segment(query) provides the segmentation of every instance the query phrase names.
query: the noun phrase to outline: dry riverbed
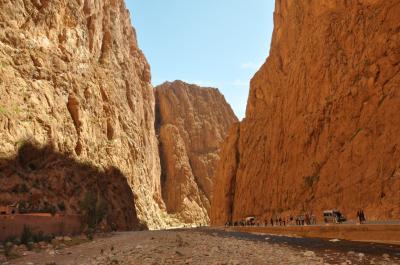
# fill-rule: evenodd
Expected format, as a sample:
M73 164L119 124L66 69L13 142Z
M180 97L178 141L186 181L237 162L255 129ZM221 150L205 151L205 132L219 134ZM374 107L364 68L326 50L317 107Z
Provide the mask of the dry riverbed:
M16 264L20 265L55 264L96 264L100 265L117 264L135 265L190 264L238 264L350 264L400 264L397 259L389 256L369 257L363 253L350 252L346 253L338 253L315 251L305 248L292 247L285 244L270 243L266 237L265 241L255 240L249 240L219 233L205 229L203 230L186 230L152 231L118 233L105 237L97 238L93 241L74 246L69 246L53 251L43 251L39 253L30 253L26 256L3 263L11 265Z

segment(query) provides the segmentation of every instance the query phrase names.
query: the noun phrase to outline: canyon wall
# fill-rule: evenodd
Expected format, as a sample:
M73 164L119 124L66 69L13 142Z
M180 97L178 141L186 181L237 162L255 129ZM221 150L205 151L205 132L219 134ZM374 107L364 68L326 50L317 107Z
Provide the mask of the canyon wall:
M162 174L161 179L162 193L168 213L172 214L185 223L191 223L204 225L209 223L210 203L212 196L214 171L219 160L219 153L220 147L230 127L237 119L224 97L217 89L200 87L179 81L169 82L155 88L156 102L156 127L159 135L160 155Z
M77 213L77 201L81 200L85 193L98 178L101 183L114 180L108 175L122 176L126 178L125 184L133 192L132 196L126 195L124 200L116 198L126 189L122 182L106 184L111 189L104 194L110 202L119 201L117 222L123 226L130 222L123 212L131 213L128 218L138 218L145 227L156 228L167 224L160 189L160 166L157 140L154 128L154 99L149 66L137 43L135 31L131 26L130 17L123 0L75 0L71 1L27 0L0 1L0 156L2 160L0 204L13 203L16 197L30 201L38 201L36 207L47 205L58 208L52 197L59 197L57 203L64 203L67 213ZM17 158L19 150L28 143L34 143L36 154L44 156L31 158L23 165ZM33 191L30 184L35 182L39 171L42 179ZM77 176L82 172L81 163L90 165L89 171L84 168L85 175ZM95 172L92 180L83 180L82 188L78 190L82 177L92 178L90 172ZM25 183L28 187L21 190L12 188ZM67 165L75 166L77 170L64 170ZM108 173L114 169L119 169L116 173ZM67 190L60 189L64 185L68 186ZM36 159L34 163L28 163L30 159ZM97 185L92 188L99 193ZM39 150L52 150L45 153ZM72 177L74 183L68 183ZM75 197L68 201L68 196ZM14 192L23 193L16 196ZM115 208L115 203L109 206Z
M246 117L230 134L223 148L221 160L215 176L215 189L212 206L211 223L219 224L253 215L260 219L269 218L275 215L283 216L311 213L321 220L323 210L335 208L340 210L351 219L355 219L357 209L364 209L367 219L398 219L400 215L400 60L400 2L396 0L324 1L316 0L305 1L286 0L276 0L274 19L275 25L269 58L252 79Z

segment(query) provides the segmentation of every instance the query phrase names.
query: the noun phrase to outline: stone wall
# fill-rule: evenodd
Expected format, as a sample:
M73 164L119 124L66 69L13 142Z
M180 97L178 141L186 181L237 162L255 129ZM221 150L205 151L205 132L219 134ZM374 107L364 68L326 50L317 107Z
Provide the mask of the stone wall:
M76 235L82 232L82 224L80 215L58 215L52 216L49 214L17 214L15 215L0 215L0 241L3 241L12 236L20 236L25 226L29 227L33 232L37 233L41 231L45 234L51 234L57 236Z

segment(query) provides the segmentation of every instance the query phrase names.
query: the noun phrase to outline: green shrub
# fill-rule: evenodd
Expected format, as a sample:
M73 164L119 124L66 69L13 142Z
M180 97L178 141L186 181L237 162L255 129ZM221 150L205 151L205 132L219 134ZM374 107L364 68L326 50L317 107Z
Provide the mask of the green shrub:
M20 185L20 193L25 193L29 192L29 189L25 183L24 183Z
M43 231L39 231L39 232L35 234L33 233L32 237L33 241L34 242L39 243L37 242L45 241L45 236Z
M58 207L60 211L64 212L66 208L65 205L65 203L63 202L59 203L58 202Z
M48 242L46 243L51 243L51 241L56 237L52 234L47 234L45 235L44 236L43 241Z
M34 244L40 242L44 241L49 243L54 239L54 235L50 234L44 234L43 230L38 232L39 233L34 233L30 227L25 225L21 234L20 238L14 236L10 237L7 238L4 242L4 251L6 256L9 257L14 258L10 255L12 255L11 251L14 245L18 245L23 244L27 247L28 250L32 250L34 248Z
M16 245L20 245L21 243L20 238L16 237L15 238L12 242Z
M17 184L12 188L12 192L15 193L25 193L29 192L29 189L25 183L21 184Z
M51 205L50 207L49 205L48 211L50 214L54 216L55 215L57 211L55 206Z
M19 241L19 238L15 236L10 236L6 238L4 242L5 243L10 242L14 244L17 244L16 241Z
M26 226L24 226L20 239L21 243L27 245L28 245L28 243L33 241L34 237L33 233L30 227Z
M21 108L17 106L14 106L13 111L16 115L22 114L21 113Z
M46 213L50 213L51 215L55 215L57 212L57 210L55 206L53 205L51 205L47 202L46 201L44 207L42 207L39 211L39 212Z
M92 241L94 237L94 229L92 228L88 228L86 232L86 235L88 239Z
M0 115L4 115L8 112L7 111L4 107L0 106Z
M27 249L31 251L34 247L34 242L33 241L29 241L26 245Z
M99 223L103 220L107 213L107 205L105 200L100 196L96 196L93 192L90 191L85 194L84 200L80 203L80 208L83 214L83 216L85 220L86 225L91 229L96 229Z
M29 209L27 202L23 201L21 201L20 203L19 201L18 208L19 213L24 214L24 213L28 213L29 212L28 207Z
M11 252L13 247L13 243L9 241L6 241L4 244L4 254L6 257L10 257L11 256Z
M103 220L107 213L107 204L105 200L100 197L97 201L96 206L96 217L95 215L96 221L96 225Z

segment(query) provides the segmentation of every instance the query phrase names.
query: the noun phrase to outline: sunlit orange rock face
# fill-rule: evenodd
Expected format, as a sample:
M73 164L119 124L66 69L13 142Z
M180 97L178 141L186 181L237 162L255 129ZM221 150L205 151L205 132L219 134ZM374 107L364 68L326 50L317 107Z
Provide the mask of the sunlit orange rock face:
M219 153L220 147L230 127L237 119L224 97L217 89L209 88L204 88L179 81L165 83L155 89L156 101L156 127L159 134L160 157L162 172L161 180L162 194L168 213L174 214L184 223L206 224L210 223L209 214L214 180L213 179L214 172L219 159Z
M27 0L0 1L0 160L11 161L24 143L33 141L41 147L49 146L57 154L56 158L65 156L72 159L68 165L80 165L84 163L98 169L99 176L109 176L101 173L115 167L125 177L134 197L119 204L121 220L113 220L122 224L130 222L123 219L123 212L135 212L141 222L150 228L165 226L160 186L160 167L157 140L154 128L154 96L150 78L150 67L138 46L135 31L132 27L129 13L123 0L91 0L69 1ZM23 199L30 201L32 193L39 194L39 205L50 204L56 207L59 202L64 201L68 213L77 213L77 202L84 197L84 190L73 194L69 202L64 194L58 194L49 187L45 186L16 195L8 189L9 184L29 183L16 169L10 173L0 172L0 205L13 203ZM47 175L47 181L58 193L68 178L79 179L62 172L71 172L60 167L59 174ZM62 161L50 161L42 156L43 167L52 169L67 164ZM110 189L105 194L110 194L109 202L121 201L113 197L125 198L120 189ZM97 179L93 176L86 184ZM80 175L79 171L71 171L76 175ZM32 181L33 175L26 174Z
M275 26L270 54L266 62L252 80L245 121L232 130L223 148L221 160L216 173L215 188L212 206L212 223L221 224L229 220L237 220L250 215L263 219L276 215L286 216L312 212L321 220L322 210L335 208L341 210L350 218L355 219L357 210L363 208L368 219L392 219L400 216L400 51L400 2L396 0L344 1L311 1L277 0L274 18Z

